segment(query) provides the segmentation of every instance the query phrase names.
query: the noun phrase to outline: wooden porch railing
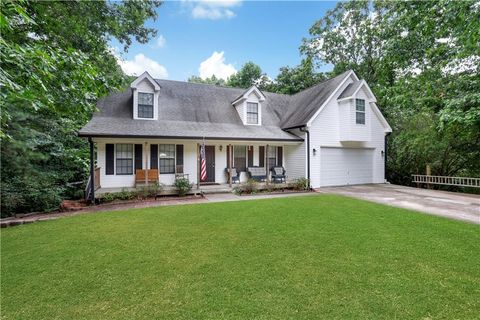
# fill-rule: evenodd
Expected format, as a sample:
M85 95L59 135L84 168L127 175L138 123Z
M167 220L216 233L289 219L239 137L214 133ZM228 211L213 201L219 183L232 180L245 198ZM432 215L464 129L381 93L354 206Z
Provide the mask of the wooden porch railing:
M447 185L451 186L472 187L476 187L474 188L480 187L480 178L464 177L452 177L444 176L422 175L412 175L412 182L420 184L420 183L425 184Z
M135 173L135 183L138 184L148 184L149 182L158 183L159 181L159 176L158 169L137 169Z
M86 200L90 200L91 198L91 190L92 178L90 175L88 178L84 192L84 197ZM93 181L95 189L96 190L100 188L101 187L100 182L100 167L96 167L94 173L94 177Z

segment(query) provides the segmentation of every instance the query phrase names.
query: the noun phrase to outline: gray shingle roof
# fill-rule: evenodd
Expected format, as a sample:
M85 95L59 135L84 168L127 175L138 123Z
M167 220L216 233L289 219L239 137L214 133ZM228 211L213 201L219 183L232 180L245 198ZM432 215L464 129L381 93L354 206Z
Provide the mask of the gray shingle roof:
M156 80L161 87L159 101L159 112L158 120L133 120L133 91L129 88L122 92L112 94L100 100L97 104L99 111L95 113L91 120L80 130L79 135L84 136L119 136L142 137L197 138L251 140L303 140L298 137L282 129L305 124L342 81L347 73L338 76L292 96L267 92L263 92L266 98L262 103L262 126L252 126L244 125L237 112L231 104L237 97L244 93L245 89L222 87L218 86L167 80Z
M355 81L349 84L344 90L338 97L337 99L340 99L352 96L353 94L358 88L361 85L362 81L358 80L360 81Z
M349 70L337 76L298 93L292 96L292 101L289 113L285 116L281 126L285 129L297 127L306 125L309 120L313 117L316 112L323 104L351 71Z

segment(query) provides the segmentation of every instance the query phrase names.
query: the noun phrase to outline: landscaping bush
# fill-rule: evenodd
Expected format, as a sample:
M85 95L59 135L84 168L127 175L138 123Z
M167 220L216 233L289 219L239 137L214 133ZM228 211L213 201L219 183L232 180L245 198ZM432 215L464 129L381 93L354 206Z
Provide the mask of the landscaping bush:
M101 201L101 202L105 203L110 202L117 200L129 200L136 199L138 196L137 192L133 191L129 191L125 188L123 188L121 192L113 193L106 193L102 196Z
M295 180L294 181L292 184L293 189L296 190L309 190L309 180L306 178L299 178Z
M254 194L258 192L258 184L255 180L251 179L250 179L245 183L235 187L233 192L239 195L244 194Z
M180 178L176 179L174 184L176 188L179 193L179 196L184 196L192 189L192 185L187 178Z
M137 188L137 196L142 199L145 199L150 197L154 197L163 190L163 185L158 183L154 183L147 186L143 186L139 188Z

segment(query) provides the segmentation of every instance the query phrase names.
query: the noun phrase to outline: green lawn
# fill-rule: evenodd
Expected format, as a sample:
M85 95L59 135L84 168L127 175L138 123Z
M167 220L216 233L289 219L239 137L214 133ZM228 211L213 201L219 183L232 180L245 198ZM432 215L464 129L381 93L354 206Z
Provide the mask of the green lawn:
M338 196L321 195L278 199L164 207L81 215L1 230L1 319L298 319L478 319L480 314L480 226L473 225Z

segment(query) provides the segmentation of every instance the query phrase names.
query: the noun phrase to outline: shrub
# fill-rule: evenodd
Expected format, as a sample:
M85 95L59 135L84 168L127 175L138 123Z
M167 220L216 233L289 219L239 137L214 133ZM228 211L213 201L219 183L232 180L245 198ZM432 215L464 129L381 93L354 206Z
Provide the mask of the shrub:
M192 189L192 185L187 178L179 178L177 179L176 179L174 184L179 194L179 196L184 196Z
M111 202L117 200L131 200L137 198L137 192L131 191L129 191L125 188L123 188L121 192L113 193L106 193L102 196L101 201L102 203Z
M258 184L255 180L251 179L250 179L245 183L235 187L233 191L234 191L234 193L239 195L244 194L254 194L258 192Z
M309 188L309 180L306 178L299 178L295 180L294 181L292 185L292 186L294 190L308 190Z
M163 185L161 184L156 183L145 186L144 186L137 189L137 196L142 199L145 199L150 197L154 197L160 192L163 190Z

